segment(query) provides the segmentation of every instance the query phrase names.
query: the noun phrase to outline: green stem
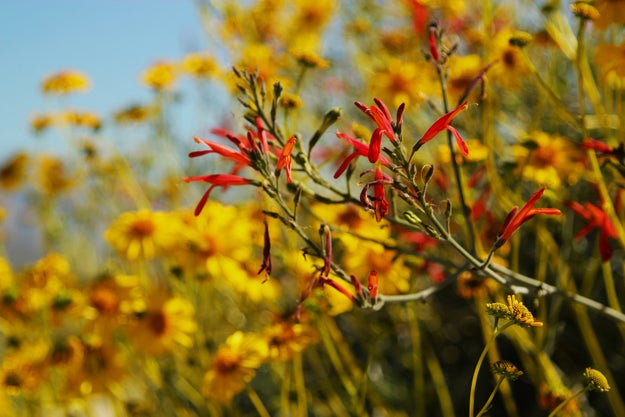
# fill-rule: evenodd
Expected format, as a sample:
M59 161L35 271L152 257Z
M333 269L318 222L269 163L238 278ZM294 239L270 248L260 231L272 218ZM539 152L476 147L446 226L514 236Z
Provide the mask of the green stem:
M510 321L500 328L495 327L491 336L481 353L475 368L472 379L470 393L469 417L474 417L475 399L475 392L479 371L492 343L493 343L497 336L501 333L507 328L514 324L514 322Z
M479 417L483 415L489 408L502 382L504 381L505 377L501 376L500 376L495 386L486 402L482 408L475 417Z
M248 384L246 390L246 391L250 400L254 406L257 412L259 417L271 417L271 415L266 408L263 403L261 399L258 395L255 390L253 390Z

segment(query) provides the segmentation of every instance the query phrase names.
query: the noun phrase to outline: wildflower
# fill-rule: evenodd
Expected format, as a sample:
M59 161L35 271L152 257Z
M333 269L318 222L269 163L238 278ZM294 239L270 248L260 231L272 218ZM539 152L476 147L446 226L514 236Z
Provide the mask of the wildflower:
M167 90L171 88L176 79L176 69L173 63L165 61L159 61L141 73L141 82L145 85L155 90Z
M320 57L313 52L304 50L295 50L290 53L296 58L297 62L306 67L311 68L315 68L324 69L329 66L329 62Z
M251 184L254 185L258 185L256 181L231 174L214 174L210 175L188 177L183 179L186 182L205 182L211 184L211 185L201 198L195 209L195 214L196 216L200 214L209 197L212 190L217 187L223 187L247 185Z
M292 136L286 143L279 157L276 167L276 171L279 171L283 168L285 168L287 182L292 182L292 177L291 173L292 167L292 159L291 154L296 141L296 136Z
M354 152L347 156L343 161L335 173L333 178L338 178L347 168L349 165L356 157L361 156L369 157L369 154L372 153L369 146L364 143L341 132L337 131L336 136L351 144L355 148ZM385 157L380 155L379 160L381 164L387 166L391 164Z
M64 70L53 74L45 78L42 83L42 91L44 94L63 95L73 92L85 91L89 88L90 84L89 78L81 72L73 70Z
M318 342L318 335L314 328L304 323L291 323L284 321L280 321L264 329L263 336L267 339L268 349L268 356L270 360L284 362L292 360L294 356L302 352L310 345Z
M190 53L185 56L182 62L182 69L189 74L198 78L211 78L215 76L219 70L216 62L210 55L203 53Z
M289 93L283 93L280 97L279 102L281 106L287 109L296 109L300 108L305 104L302 100L298 95Z
M433 82L435 76L429 67L423 67L409 60L408 62L393 57L387 60L382 68L378 69L371 78L372 82L371 89L375 95L394 105L399 105L402 103L413 104L423 102L428 95L435 92L422 89L429 88L434 84L423 80L424 77L430 76Z
M597 370L589 367L587 367L583 375L586 383L590 390L596 390L602 392L608 392L610 389L607 379L604 374Z
M523 371L519 370L514 364L506 360L499 360L491 365L491 370L494 374L499 375L507 379L514 381L518 379L522 374L523 376Z
M454 127L450 126L451 121L458 115L458 113L468 107L468 103L465 102L453 110L444 115L435 121L428 129L417 143L413 146L413 153L426 143L433 139L437 134L446 129L450 131L454 136L462 154L467 157L468 153L468 149L465 143L459 133Z
M77 391L77 394L86 395L105 392L117 383L123 379L128 372L124 357L112 338L106 339L96 335L90 335L82 338L82 347L75 347L81 350L76 353L80 356L68 366L67 373L66 385L68 389Z
M514 41L510 42L511 39L518 40L518 32L509 28L505 28L498 32L494 37L492 41L492 48L487 58L488 62L497 61L498 65L495 66L489 71L490 77L495 83L503 88L518 88L521 84L522 80L526 79L525 74L529 72L529 68L523 56L520 48L516 46Z
M133 104L116 112L113 116L116 123L123 125L143 123L152 115L153 109L147 106L137 105L139 104Z
M129 260L146 259L151 259L159 254L163 253L175 243L177 228L172 217L163 212L156 212L144 209L142 210L123 213L111 224L104 234L105 240L122 256Z
M220 347L214 357L211 365L204 376L203 388L202 392L208 398L223 403L229 402L236 394L244 389L246 384L252 380L258 367L267 359L269 349L266 339L256 334L237 331L226 339L225 344Z
M355 105L375 122L377 126L371 137L369 147L368 158L371 163L375 163L379 158L381 146L382 135L384 135L394 143L398 143L394 133L400 133L402 124L403 115L405 108L405 103L400 104L397 111L396 118L396 122L394 122L386 105L379 98L374 98L375 105L368 107L363 103L356 101Z
M595 20L599 18L600 14L598 10L591 4L587 2L583 1L577 1L570 6L571 10L573 14L582 19L587 20Z
M65 112L61 116L62 120L65 124L70 125L76 127L85 127L89 128L93 130L97 130L101 127L101 122L100 118L96 113L92 112L86 112L74 111L70 110Z
M497 319L506 319L510 318L510 310L506 304L499 302L494 303L486 303L486 309L487 313Z
M539 198L543 195L545 189L543 186L540 190L533 194L523 207L519 210L516 206L510 211L502 225L494 246L497 248L503 245L520 226L538 214L553 215L560 215L561 211L554 208L533 208Z
M463 298L468 299L473 298L482 299L493 292L492 281L486 278L477 276L468 271L464 271L458 276L457 283L457 293Z
M2 391L12 395L17 395L25 393L31 393L43 384L46 380L46 372L45 361L48 350L47 343L40 341L32 341L28 343L24 343L20 349L4 354L2 362L0 366L0 387Z
M244 153L240 151L236 151L220 144L195 137L194 139L196 143L200 143L208 147L209 150L191 152L188 156L191 158L197 157L212 153L216 153L235 162L235 164L230 174L236 175L241 169L251 164L251 159ZM244 142L239 140L239 144ZM244 150L247 147L243 147Z
M380 166L378 165L375 170L374 176L374 180L366 184L360 194L360 199L365 209L370 209L374 211L376 219L379 222L389 213L389 204L385 197L385 190L384 188L385 184L389 184L393 183L393 179L389 176L383 173ZM371 186L373 186L374 195L372 197L367 194Z
M195 311L193 306L188 300L178 297L168 297L163 290L158 290L147 298L148 302L147 308L136 315L137 319L129 329L129 335L138 351L153 355L159 355L172 352L178 347L189 348L193 345L193 335L197 329L197 324L195 320Z
M602 141L591 138L585 138L581 143L581 148L587 150L594 150L598 156L612 156L621 157L625 156L625 149L623 144L619 144L619 146L615 148L610 146L606 143Z
M576 233L575 238L581 238L586 235L592 230L596 228L600 230L599 245L600 254L603 262L607 262L611 257L613 252L609 242L609 238L617 238L617 233L615 227L609 217L601 208L596 206L589 202L585 202L583 206L575 201L568 203L568 206L579 215L587 221L586 226Z
M14 155L0 167L0 188L1 188L7 191L20 187L19 186L25 178L26 170L29 158L26 153L21 152Z
M60 193L69 189L74 183L67 172L66 173L64 162L60 159L53 157L48 157L44 156L41 160L38 169L39 182L36 185L39 190L44 194L50 196Z
M543 325L543 323L535 319L532 314L522 302L516 299L514 295L507 295L507 304L509 312L509 318L519 325L524 326L539 327Z
M554 189L559 188L562 184L571 185L577 181L584 169L583 156L577 147L573 146L570 141L558 135L554 135L539 131L531 132L527 140L513 148L514 153L523 178Z
M34 114L30 119L30 125L33 130L35 134L39 134L46 129L54 125L54 116L50 114L44 113Z

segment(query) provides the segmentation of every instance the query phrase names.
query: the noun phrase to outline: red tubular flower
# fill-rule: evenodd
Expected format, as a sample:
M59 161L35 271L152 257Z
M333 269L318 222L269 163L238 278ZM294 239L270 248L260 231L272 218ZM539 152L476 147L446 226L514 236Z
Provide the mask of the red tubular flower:
M524 206L520 210L515 206L509 213L503 223L494 246L499 247L504 244L516 230L524 223L529 220L537 214L554 215L561 215L561 210L554 208L533 208L539 198L543 195L545 188L543 187L531 196Z
M583 206L576 202L566 203L570 208L587 221L586 226L576 233L575 238L580 238L586 235L592 230L596 228L600 229L599 246L600 253L603 262L607 262L611 257L613 252L609 242L609 238L617 238L617 233L614 225L606 213L600 208L594 205L589 202L585 202Z
M625 156L625 149L622 143L615 148L608 145L604 142L591 138L585 138L581 143L582 149L590 150L594 150L598 156L610 156L621 157Z
M435 62L438 63L440 58L439 55L437 43L437 32L438 28L436 23L431 23L428 28L429 33L428 34L428 40L430 52L430 55Z
M388 214L389 208L389 203L385 199L385 191L384 186L387 184L393 183L393 179L389 176L383 173L379 164L376 168L374 175L374 180L366 184L361 192L360 199L363 205L366 209L370 209L375 212L376 220L378 222ZM368 192L371 186L373 186L374 193L373 197L369 196Z
M468 148L457 130L449 125L452 121L460 112L468 107L468 103L465 102L453 110L444 115L435 121L416 144L413 149L413 153L426 143L434 138L437 134L446 129L450 131L453 134L461 152L464 156L468 156Z
M208 147L208 150L190 152L188 156L191 158L197 157L212 153L218 154L226 158L234 161L235 165L230 173L235 175L243 168L249 165L251 161L249 157L240 151L237 151L217 143L209 141L196 137L194 137L195 142L200 143Z
M246 185L255 183L253 180L230 174L213 174L209 175L188 177L183 179L186 182L204 182L212 184L199 201L194 212L196 216L200 214L208 199L212 190L217 187L222 187Z
M341 132L337 131L336 135L340 138L349 143L355 148L354 152L347 157L345 159L341 164L334 175L334 178L338 178L347 168L354 159L359 156L363 156L368 157L370 150L370 146L368 146L364 143ZM390 162L384 157L380 155L379 160L382 164L382 165L389 166Z
M340 292L348 298L351 302L355 304L359 304L358 301L354 295L352 294L346 289L338 283L335 281L329 278L325 277L321 277L320 276L319 281L321 284L321 286L326 285L328 285Z
M403 115L405 108L405 102L398 107L396 118L397 122L393 122L391 115L387 106L379 98L374 98L375 105L368 107L363 103L356 101L354 104L362 111L366 114L376 123L377 127L373 133L371 138L367 156L371 163L375 163L379 158L380 153L382 136L387 136L392 142L396 143L395 131L400 130L402 123Z
M369 275L368 278L368 288L370 295L371 304L374 305L376 304L378 295L378 278L376 270L372 270Z
M270 252L271 252L271 244L268 226L266 219L264 222L264 236L263 257L263 261L259 270L257 274L259 274L265 270L267 278L271 274L272 268Z
M292 168L292 159L291 154L296 141L296 137L292 136L287 142L284 147L279 157L278 162L276 166L276 171L281 170L284 166L286 173L288 183L292 182L291 170Z
M597 140L593 138L587 138L582 141L581 145L582 149L594 150L598 153L603 154L609 154L613 152L613 148L608 145L604 142Z

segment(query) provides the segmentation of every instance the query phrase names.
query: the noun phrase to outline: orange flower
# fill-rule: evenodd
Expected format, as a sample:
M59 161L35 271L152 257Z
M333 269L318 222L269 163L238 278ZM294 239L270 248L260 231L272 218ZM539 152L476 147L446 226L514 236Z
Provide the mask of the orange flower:
M545 188L543 187L529 198L526 204L520 210L515 206L509 213L503 223L499 234L495 243L495 247L499 247L504 244L517 229L524 223L529 220L537 214L554 215L561 215L561 210L554 208L533 208L539 198L543 195Z
M452 132L461 151L464 156L468 156L468 149L464 141L457 130L450 125L451 121L458 115L458 113L468 107L468 103L465 102L453 110L447 113L435 121L414 146L413 149L413 153L426 143L434 138L437 134L446 129Z

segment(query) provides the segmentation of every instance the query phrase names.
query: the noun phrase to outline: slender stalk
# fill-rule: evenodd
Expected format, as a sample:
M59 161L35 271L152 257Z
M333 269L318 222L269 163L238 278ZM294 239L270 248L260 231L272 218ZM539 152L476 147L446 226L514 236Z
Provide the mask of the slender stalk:
M514 324L515 322L509 321L500 328L496 325L491 336L486 344L479 357L474 371L471 383L470 394L469 413L469 417L474 417L475 399L475 393L479 371L486 356L489 350L491 345L499 334L500 334L507 328Z
M502 376L500 376L497 381L495 386L486 402L482 408L475 417L480 417L486 412L487 412L501 384L504 380L505 378Z
M271 415L266 408L263 403L261 399L258 395L255 390L254 391L248 383L246 386L246 391L250 400L254 406L257 412L259 417L271 417Z
M559 404L548 416L549 417L555 417L567 404L581 395L587 391L588 391L589 387L587 386L582 389L564 401Z

